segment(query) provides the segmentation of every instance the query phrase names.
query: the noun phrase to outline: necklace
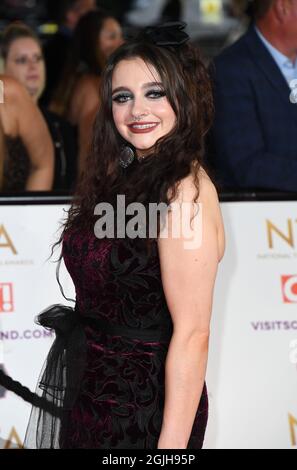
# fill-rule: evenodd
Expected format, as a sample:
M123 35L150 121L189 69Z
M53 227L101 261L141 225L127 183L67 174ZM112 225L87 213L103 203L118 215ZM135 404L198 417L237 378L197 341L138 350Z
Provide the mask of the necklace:
M145 158L144 156L137 156L137 158L138 162L142 162Z

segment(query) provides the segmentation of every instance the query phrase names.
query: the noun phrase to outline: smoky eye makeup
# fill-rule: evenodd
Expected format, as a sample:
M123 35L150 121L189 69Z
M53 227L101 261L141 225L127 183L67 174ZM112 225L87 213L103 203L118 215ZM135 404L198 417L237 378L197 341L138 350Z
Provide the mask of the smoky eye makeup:
M127 92L122 92L117 94L116 94L112 97L112 101L116 102L117 103L121 103L125 102L130 98L134 96L131 93Z
M145 97L153 99L158 99L163 97L166 96L166 92L163 88L157 87L159 88L154 88L150 89L145 92ZM133 94L132 93L127 91L124 91L114 95L112 98L113 101L117 103L123 103L127 101L128 99L133 98Z
M146 96L153 98L157 98L165 96L166 94L165 90L161 88L150 89L146 94Z

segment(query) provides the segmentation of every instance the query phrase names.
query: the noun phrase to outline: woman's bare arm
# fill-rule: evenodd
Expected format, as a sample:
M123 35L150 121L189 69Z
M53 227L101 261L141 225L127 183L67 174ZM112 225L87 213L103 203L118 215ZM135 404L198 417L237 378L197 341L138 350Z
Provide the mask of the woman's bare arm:
M188 442L199 403L204 383L207 363L210 322L212 306L213 291L219 261L223 255L224 248L223 225L216 190L207 175L202 170L200 180L199 215L194 216L198 226L192 225L193 229L192 238L193 248L185 248L185 243L190 241L189 233L176 238L172 237L174 224L174 210L168 218L168 238L159 238L158 243L160 257L162 281L168 307L172 317L174 329L167 353L165 371L165 403L162 427L157 448L187 448ZM192 177L186 177L181 184L178 200L182 208L184 203L192 203L196 190L192 181ZM196 212L196 208L187 214L186 219L192 217Z
M79 150L78 163L78 174L81 174L84 168L86 158L91 147L93 126L100 102L99 99L99 84L100 82L99 77L85 76L78 80L78 82L75 87L71 101L69 116L68 115L70 122L78 127Z
M22 140L27 150L30 159L31 169L29 177L26 183L26 190L33 190L37 191L48 190L52 188L54 169L54 149L51 137L47 126L40 111L22 85L10 78L5 78L4 87L4 105L6 108L6 112L9 116L9 120L12 124L14 135L18 135Z

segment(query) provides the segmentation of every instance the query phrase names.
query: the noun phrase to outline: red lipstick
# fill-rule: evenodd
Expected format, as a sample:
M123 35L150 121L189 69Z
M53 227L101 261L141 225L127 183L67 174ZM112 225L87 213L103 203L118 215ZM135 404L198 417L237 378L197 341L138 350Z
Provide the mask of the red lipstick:
M159 122L134 122L128 125L128 126L132 133L147 133L153 131L159 124Z

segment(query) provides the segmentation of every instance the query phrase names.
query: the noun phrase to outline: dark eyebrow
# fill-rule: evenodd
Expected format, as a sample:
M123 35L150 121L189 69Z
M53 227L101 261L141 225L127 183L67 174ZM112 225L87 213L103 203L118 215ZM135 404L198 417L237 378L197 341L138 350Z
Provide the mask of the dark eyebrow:
M28 53L27 52L24 52L20 53L21 54L15 56L15 58L20 58L29 56L28 55ZM43 54L40 50L40 52L35 52L34 51L33 56L43 56Z
M148 82L150 83L145 83L142 87L143 89L148 88L152 86L158 86L160 87L164 85L160 82ZM120 91L130 91L128 87L125 87L121 86L116 88L112 91L112 95L113 94Z
M159 82L153 81L155 82L150 82L143 85L142 88L148 88L152 86L162 86L164 85L160 82Z

